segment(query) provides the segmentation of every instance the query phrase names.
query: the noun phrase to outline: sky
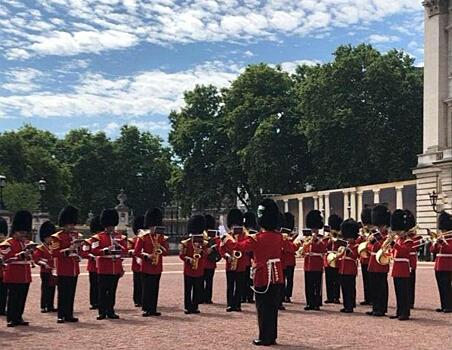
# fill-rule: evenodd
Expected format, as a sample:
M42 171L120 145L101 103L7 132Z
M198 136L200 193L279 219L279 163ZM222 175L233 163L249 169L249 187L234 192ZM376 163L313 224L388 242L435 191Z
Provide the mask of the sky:
M423 66L423 9L420 0L137 0L0 0L0 132L19 128L26 123L52 132L62 138L70 129L84 127L94 132L103 131L111 138L117 137L121 125L129 124L166 138L170 129L167 116L171 110L178 110L183 104L183 93L198 84L212 84L225 88L247 65L255 63L282 64L282 68L290 72L300 63L312 64L330 62L332 54L339 45L369 43L383 52L395 48L403 50L413 57L417 66Z

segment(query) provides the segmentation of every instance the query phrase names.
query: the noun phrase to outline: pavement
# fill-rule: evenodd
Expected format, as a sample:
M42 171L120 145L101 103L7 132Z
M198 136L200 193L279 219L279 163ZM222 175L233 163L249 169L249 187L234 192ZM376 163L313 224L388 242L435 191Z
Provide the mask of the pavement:
M241 313L225 313L226 299L224 264L219 264L214 281L214 305L200 305L201 314L187 315L183 314L183 265L177 256L165 257L163 274L161 280L159 302L160 317L143 318L140 310L135 308L132 301L132 276L130 270L130 260L125 261L126 274L120 279L117 296L116 312L121 316L120 320L96 321L97 311L89 311L87 273L83 272L79 278L76 297L75 315L81 320L76 324L56 324L56 314L41 314L39 306L40 292L39 269L33 269L33 280L28 297L24 318L31 323L29 327L6 328L6 318L0 317L0 349L107 349L224 349L255 349L251 342L257 334L255 306L251 304L243 304ZM287 310L279 313L279 332L277 349L375 349L382 348L389 349L452 349L452 314L438 313L434 311L440 304L432 263L420 263L417 271L416 304L410 321L391 320L387 317L379 318L367 316L368 306L358 306L353 314L344 314L339 312L341 305L324 305L321 311L304 311L304 288L302 263L299 259L296 267L293 304L286 304ZM395 313L395 297L392 278L389 278L389 316ZM363 300L362 279L357 277L357 302Z

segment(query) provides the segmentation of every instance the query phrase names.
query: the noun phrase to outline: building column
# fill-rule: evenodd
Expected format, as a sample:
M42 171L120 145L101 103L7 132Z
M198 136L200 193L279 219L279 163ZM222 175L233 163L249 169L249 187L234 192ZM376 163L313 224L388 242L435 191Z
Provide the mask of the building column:
M316 195L312 197L314 201L314 208L315 210L319 210L318 196Z
M349 192L345 192L344 190L343 195L343 218L344 220L349 217L349 213L348 209L349 205L349 200L348 196Z
M357 196L357 218L361 219L360 218L360 216L363 209L363 200L362 195L363 197L363 193L362 191L358 191L356 192Z
M319 209L321 212L324 217L325 215L324 204L324 200L323 195L320 195L319 198Z
M288 200L284 200L284 212L288 212L289 210L289 202Z
M356 206L356 191L352 191L351 193L350 191L350 200L351 214L351 218L355 219L355 220L357 219Z
M303 202L303 198L301 197L299 198L298 199L298 232L301 233L301 231L304 227L304 215Z
M380 189L375 189L377 190L373 190L374 197L373 199L373 203L376 204L380 203Z
M396 209L402 209L404 208L403 203L403 190L404 186L398 186L394 189L396 189Z
M328 194L325 194L324 202L325 212L324 214L325 216L326 221L330 215L330 202L329 193L327 193Z

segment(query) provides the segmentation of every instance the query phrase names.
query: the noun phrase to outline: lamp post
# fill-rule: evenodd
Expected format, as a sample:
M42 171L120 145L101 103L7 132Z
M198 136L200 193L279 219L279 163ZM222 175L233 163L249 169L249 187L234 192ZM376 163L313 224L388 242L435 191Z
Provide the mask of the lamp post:
M42 214L45 210L44 204L43 195L46 189L46 185L47 183L45 179L43 178L41 178L38 182L38 187L40 194L40 210Z
M433 193L429 193L430 205L431 203L432 208L435 213L439 213L438 209L437 211L437 207L438 193L437 195L436 191L431 192Z
M6 206L5 206L3 198L3 190L6 185L6 177L4 175L0 175L0 210L6 210Z

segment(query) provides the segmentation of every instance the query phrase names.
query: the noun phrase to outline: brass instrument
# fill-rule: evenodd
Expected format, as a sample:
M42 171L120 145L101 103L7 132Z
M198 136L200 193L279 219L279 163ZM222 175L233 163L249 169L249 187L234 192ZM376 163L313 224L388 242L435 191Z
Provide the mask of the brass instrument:
M193 252L193 256L191 262L191 266L193 270L199 269L198 268L200 258L201 260L202 254L202 247L199 242L193 242L192 240Z
M369 242L371 237L373 237L373 234L366 225L362 227L362 232L361 236L364 237L364 241L358 244L357 250L358 254L361 258L366 259L370 257L370 253L367 247L368 242Z
M305 257L307 249L312 243L313 240L313 236L307 236L302 242L302 244L300 248L296 251L296 257Z
M232 254L231 266L231 270L234 271L237 269L238 261L242 256L243 255L241 251L235 250L234 250Z
M391 232L383 243L381 248L377 251L376 258L377 263L381 265L388 265L390 264L392 260L392 256L389 252L389 251L391 247L391 243L395 240L399 232L394 231L396 232Z
M452 237L452 231L448 231L446 232L440 233L427 229L428 234L433 244L434 244L439 241L442 241L446 243L447 246L448 244L447 239Z
M158 233L155 238L151 235L150 235L153 245L153 251L151 255L151 264L155 266L159 264L160 255L164 254L163 253L163 249L162 251L159 241Z
M346 251L346 247L344 246L340 246L337 252L332 252L328 253L326 259L327 259L327 263L329 267L336 268L337 266L337 262L340 257L344 255Z

